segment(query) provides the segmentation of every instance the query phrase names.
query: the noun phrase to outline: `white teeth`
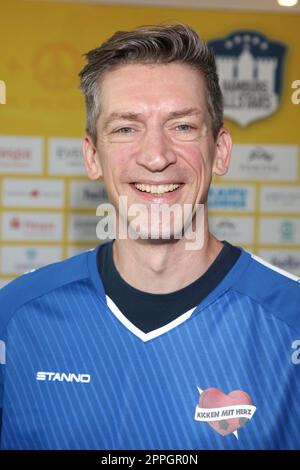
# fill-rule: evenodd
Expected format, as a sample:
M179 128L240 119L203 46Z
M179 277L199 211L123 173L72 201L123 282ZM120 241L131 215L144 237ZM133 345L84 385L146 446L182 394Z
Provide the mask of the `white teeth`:
M179 184L159 185L150 185L144 184L136 183L134 184L137 189L141 191L146 192L153 194L162 194L173 191L178 188L181 185Z

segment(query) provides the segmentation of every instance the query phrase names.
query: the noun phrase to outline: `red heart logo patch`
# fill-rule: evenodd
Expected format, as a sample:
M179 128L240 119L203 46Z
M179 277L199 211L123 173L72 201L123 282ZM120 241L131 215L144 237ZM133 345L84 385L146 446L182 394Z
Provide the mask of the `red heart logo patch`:
M228 407L237 405L241 406L246 405L252 405L252 399L246 392L239 390L232 391L227 395L217 388L208 388L201 393L199 400L199 407L203 409L216 409L222 407ZM217 421L207 421L210 426L217 432L223 436L232 433L242 427L248 420L248 418L241 416L236 418L226 417Z

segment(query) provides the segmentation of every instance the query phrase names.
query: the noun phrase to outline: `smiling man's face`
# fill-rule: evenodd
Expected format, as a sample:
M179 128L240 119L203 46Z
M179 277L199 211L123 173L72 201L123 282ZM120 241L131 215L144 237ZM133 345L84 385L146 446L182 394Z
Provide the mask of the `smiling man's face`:
M211 117L206 106L206 88L202 74L186 64L171 63L150 65L134 64L124 65L105 74L101 83L101 112L97 125L97 144L94 148L89 137L85 139L84 150L86 165L89 175L93 179L103 176L109 198L118 211L119 196L126 196L128 207L135 203L144 204L147 208L154 204L178 204L183 208L184 204L195 205L201 203L206 203L208 191L213 173L220 175L226 172L229 160L231 141L230 137L225 129L221 129L216 140L213 138ZM89 170L93 159L93 171ZM144 227L145 233L150 228Z

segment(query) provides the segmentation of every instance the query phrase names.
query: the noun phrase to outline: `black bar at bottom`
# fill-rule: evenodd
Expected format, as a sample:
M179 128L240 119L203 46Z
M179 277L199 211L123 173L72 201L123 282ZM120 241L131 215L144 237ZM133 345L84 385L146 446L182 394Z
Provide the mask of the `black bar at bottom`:
M121 465L121 466L134 469L146 465L178 465L182 466L187 465L191 466L208 463L220 464L220 469L222 469L224 464L228 463L241 466L249 465L258 463L263 464L269 464L274 460L277 465L295 462L300 463L300 451L186 451L182 450L166 451L149 451L145 450L141 451L100 451L0 451L0 463L5 462L40 463L47 463L51 464L67 462L78 464L81 462L96 463L98 468L102 467L104 468L113 465Z

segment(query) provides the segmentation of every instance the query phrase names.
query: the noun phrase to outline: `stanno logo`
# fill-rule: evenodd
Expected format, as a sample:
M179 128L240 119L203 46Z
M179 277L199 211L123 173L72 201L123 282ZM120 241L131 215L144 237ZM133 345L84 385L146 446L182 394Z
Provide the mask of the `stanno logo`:
M88 383L91 381L91 376L88 374L81 374L67 373L49 372L45 372L39 371L36 375L36 380L41 381L56 381L63 382L63 381L67 382Z

